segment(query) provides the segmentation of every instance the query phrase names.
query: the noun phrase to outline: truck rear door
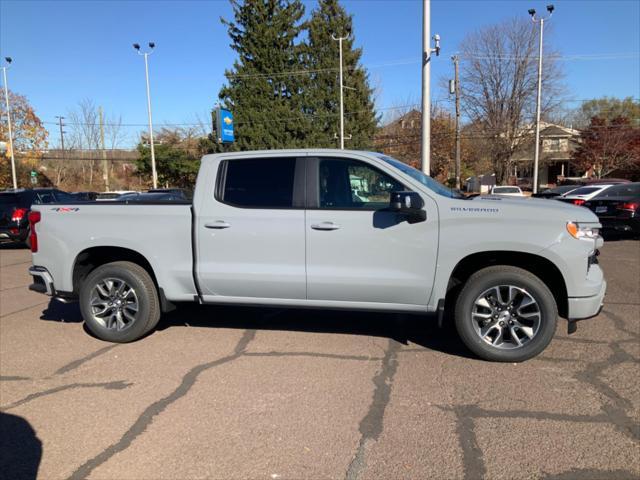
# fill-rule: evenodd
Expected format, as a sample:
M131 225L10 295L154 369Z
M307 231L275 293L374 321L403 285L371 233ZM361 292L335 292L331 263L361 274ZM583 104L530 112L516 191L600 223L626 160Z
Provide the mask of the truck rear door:
M197 274L204 302L238 301L238 297L248 299L306 299L304 181L304 160L291 156L265 154L255 157L222 159L217 167L216 187L198 209L196 219Z

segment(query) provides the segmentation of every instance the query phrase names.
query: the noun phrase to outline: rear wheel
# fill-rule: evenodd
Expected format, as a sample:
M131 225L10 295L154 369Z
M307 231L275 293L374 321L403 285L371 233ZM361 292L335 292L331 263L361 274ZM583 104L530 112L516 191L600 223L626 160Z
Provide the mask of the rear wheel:
M90 331L99 338L108 341L122 343L134 341L143 336L157 325L160 317L160 308L157 290L148 272L137 264L130 262L120 261L106 264L97 268L88 275L81 288L80 295L80 308L86 324Z
M456 302L455 315L456 328L465 345L478 356L486 360L508 362L517 362L526 360L536 356L546 348L555 333L557 322L557 306L553 295L540 279L526 270L509 266L493 266L481 270L472 275L463 288Z

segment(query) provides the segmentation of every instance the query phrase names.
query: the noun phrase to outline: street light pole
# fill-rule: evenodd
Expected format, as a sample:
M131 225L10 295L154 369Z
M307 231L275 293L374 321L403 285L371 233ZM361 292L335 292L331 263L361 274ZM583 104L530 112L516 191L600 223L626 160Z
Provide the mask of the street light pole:
M148 65L148 56L152 53L155 46L155 42L149 42L150 52L140 52L140 44L134 43L133 46L140 55L144 56L145 68L146 84L147 100L148 112L149 134L152 168L152 174L153 188L157 189L157 176L154 145L153 135L152 116L151 106L150 89Z
M435 47L433 50L430 45L430 0L423 0L423 25L422 48L422 101L421 106L422 110L421 127L421 166L422 172L429 176L430 174L430 65L431 53L435 53L438 57L440 50L440 36L436 34L433 38L435 41Z
M13 142L12 133L12 129L10 107L9 101L8 90L7 76L6 71L12 61L12 57L5 57L6 64L2 68L3 72L4 88L6 108L8 127L9 145L11 157L11 164L12 174L13 188L17 190L17 182L15 162Z
M332 33L332 39L339 42L339 88L340 110L340 149L344 149L344 112L343 89L343 71L342 48L342 42L348 38L348 35L343 37L335 37Z
M541 105L542 75L543 38L544 24L545 18L542 17L536 18L536 13L535 9L528 10L533 22L540 24L539 43L538 68L537 90L536 113L535 149L534 158L533 187L533 193L536 194L538 190L539 151L540 143L540 127ZM551 4L546 6L546 8L549 13L547 19L551 18L555 7Z

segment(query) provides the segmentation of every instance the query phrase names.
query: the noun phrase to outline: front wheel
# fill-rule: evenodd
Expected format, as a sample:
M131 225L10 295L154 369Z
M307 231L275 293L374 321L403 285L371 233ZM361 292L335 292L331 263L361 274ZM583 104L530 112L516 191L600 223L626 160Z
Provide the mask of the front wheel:
M461 339L470 350L483 359L502 362L520 362L536 356L546 348L555 334L557 323L557 306L553 295L548 288L539 278L527 271L516 267L506 266L492 266L480 270L471 276L461 291L456 303L455 312L455 324Z
M113 342L124 343L139 339L156 326L160 317L160 309L158 295L154 282L147 271L136 263L119 261L102 265L90 273L83 283L80 292L80 307L82 315L89 330L100 339Z

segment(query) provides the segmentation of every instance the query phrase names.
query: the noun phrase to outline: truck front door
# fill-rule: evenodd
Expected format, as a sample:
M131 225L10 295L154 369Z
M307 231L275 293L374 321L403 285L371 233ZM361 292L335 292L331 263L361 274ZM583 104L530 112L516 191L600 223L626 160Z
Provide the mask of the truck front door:
M295 157L263 155L259 157L231 158L220 162L217 175L216 188L196 212L197 274L204 301L220 301L241 302L243 298L250 302L254 299L306 299L304 189L304 161Z
M410 224L400 214L386 210L389 206L391 191L411 190L399 180L372 164L354 159L321 157L308 159L308 208L306 217L307 239L307 299L315 300L385 304L427 305L431 293L436 265L438 234L438 221L436 203L424 194L426 221Z

